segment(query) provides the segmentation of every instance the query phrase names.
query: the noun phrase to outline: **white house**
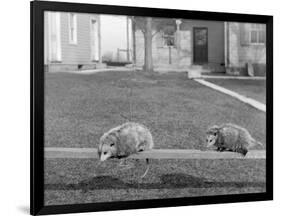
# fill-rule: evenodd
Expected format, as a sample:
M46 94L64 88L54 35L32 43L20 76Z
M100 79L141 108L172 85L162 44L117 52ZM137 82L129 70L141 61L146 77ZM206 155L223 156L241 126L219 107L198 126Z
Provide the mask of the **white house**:
M69 71L84 69L94 69L106 66L103 62L109 63L112 62L130 62L132 53L132 28L130 20L125 16L104 15L81 13L55 12L45 12L44 21L44 63L46 71L58 72Z

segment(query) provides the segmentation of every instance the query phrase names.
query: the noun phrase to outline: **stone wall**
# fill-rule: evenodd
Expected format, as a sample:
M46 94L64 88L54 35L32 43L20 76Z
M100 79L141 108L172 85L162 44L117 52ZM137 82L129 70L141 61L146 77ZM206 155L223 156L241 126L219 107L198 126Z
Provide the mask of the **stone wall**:
M212 71L224 71L224 31L223 22L210 21L190 20L181 20L180 28L176 31L175 36L175 46L170 48L163 45L163 40L161 32L155 34L153 38L153 44L152 48L153 56L153 63L155 67L161 67L184 68L189 67L193 65L193 27L208 27L208 63L204 66ZM142 66L144 62L144 38L143 33L138 29L135 34L136 40L136 62L138 66Z
M227 71L230 73L243 74L241 75L247 74L247 69L246 67L247 63L253 63L255 71L255 75L265 75L266 55L266 44L250 44L250 29L251 23L246 23L228 22L228 34L229 35L228 42L228 68L231 68Z
M152 47L153 59L154 66L168 65L169 63L169 52L171 52L171 64L174 65L178 65L179 61L177 49L174 47L168 48L170 47L164 47L162 41L162 37L161 33L156 33L153 37ZM137 30L135 36L136 34L136 64L141 67L144 63L144 38L143 33L139 30Z

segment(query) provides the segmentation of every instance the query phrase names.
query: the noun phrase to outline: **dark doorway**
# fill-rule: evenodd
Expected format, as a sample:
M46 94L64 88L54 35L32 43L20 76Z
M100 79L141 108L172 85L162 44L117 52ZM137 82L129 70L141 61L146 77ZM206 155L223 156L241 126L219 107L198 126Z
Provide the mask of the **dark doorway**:
M200 64L207 63L208 61L208 32L207 28L203 27L194 27L193 32L193 60L195 64Z

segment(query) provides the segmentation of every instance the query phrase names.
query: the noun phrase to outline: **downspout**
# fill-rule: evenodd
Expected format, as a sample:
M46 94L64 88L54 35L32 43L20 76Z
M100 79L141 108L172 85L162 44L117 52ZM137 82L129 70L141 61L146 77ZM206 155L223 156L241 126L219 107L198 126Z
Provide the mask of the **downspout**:
M181 50L180 45L180 38L181 40L180 35L180 25L182 24L182 20L181 19L177 19L176 22L176 45L177 55L177 59L180 63L180 48Z
M127 44L127 62L131 61L130 60L130 52L129 37L129 19L130 18L126 17L126 30Z

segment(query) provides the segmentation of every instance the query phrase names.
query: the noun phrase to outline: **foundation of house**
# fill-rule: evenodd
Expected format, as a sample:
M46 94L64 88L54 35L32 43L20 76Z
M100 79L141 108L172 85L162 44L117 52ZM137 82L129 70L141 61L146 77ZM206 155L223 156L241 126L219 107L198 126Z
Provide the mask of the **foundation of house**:
M107 65L102 63L84 64L64 64L57 63L53 64L48 64L44 66L45 73L46 72L67 72L81 70L101 69L103 69L107 67Z

